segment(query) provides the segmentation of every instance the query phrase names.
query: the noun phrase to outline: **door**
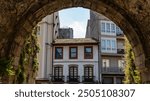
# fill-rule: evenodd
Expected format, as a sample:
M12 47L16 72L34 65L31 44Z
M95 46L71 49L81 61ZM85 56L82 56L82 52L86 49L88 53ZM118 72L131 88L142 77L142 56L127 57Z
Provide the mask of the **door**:
M72 82L78 82L78 67L74 66L70 66L72 67L69 67L69 81Z

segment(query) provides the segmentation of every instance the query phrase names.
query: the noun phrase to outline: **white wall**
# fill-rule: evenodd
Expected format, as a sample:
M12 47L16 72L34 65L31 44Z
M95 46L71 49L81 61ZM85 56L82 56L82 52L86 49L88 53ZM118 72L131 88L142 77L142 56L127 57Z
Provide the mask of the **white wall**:
M80 83L82 80L82 76L84 76L84 65L90 64L88 65L93 65L94 69L93 67L93 71L95 78L95 80L98 81L98 47L99 46L95 45L93 47L93 59L84 59L84 46L78 46L78 59L69 59L69 46L56 46L59 47L63 47L63 59L55 59L55 55L54 58L54 65L63 65L63 74L65 77L65 82L67 82L67 76L69 75L68 70L69 72L69 65L78 65L78 74L80 77ZM55 52L55 46L53 51Z
M49 78L49 74L53 73L52 72L52 68L51 70L52 64L52 49L51 44L53 41L53 40L59 35L54 33L56 30L58 34L58 29L59 25L56 23L59 23L59 16L57 11L56 13L54 13L50 15L49 15L42 19L42 21L38 23L38 25L40 28L40 34L36 36L38 36L39 45L40 47L40 51L38 55L39 68L38 71L37 79L47 79ZM56 18L57 15L57 20Z

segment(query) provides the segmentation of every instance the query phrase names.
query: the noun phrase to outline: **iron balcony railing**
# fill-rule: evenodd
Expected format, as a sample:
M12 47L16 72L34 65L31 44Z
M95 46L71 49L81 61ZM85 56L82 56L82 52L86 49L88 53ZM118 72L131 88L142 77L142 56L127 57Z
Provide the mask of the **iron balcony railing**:
M117 49L117 53L120 54L125 54L125 50L123 49Z
M51 76L51 81L54 82L64 82L64 76Z
M80 76L67 76L67 82L79 82L79 80Z
M94 83L95 76L82 76L82 82L89 82Z
M108 74L106 73L111 74L124 74L124 69L120 67L102 67L102 73L105 73Z

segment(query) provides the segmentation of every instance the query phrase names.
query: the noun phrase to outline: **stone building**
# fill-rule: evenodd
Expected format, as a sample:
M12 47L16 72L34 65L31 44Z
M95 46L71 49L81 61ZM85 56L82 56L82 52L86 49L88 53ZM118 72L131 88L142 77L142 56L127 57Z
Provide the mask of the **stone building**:
M123 73L124 67L124 35L120 28L113 22L104 16L95 12L91 11L90 12L90 18L88 21L86 36L88 38L97 38L95 39L99 40L99 48L100 46L99 55L99 66L102 68L100 69L101 79L102 83L106 84L111 83L109 84L116 83L122 83L122 82L124 78L124 71Z

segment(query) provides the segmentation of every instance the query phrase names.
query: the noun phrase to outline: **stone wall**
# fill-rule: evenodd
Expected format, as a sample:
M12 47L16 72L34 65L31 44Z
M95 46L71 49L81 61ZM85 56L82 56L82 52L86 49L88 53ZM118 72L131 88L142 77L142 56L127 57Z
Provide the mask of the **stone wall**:
M131 44L135 54L136 58L136 62L137 66L139 66L141 71L145 71L145 68L149 70L150 66L150 33L150 1L148 0L1 0L0 3L0 50L0 57L13 57L15 61L14 61L13 65L18 66L18 57L19 59L21 49L24 42L25 37L31 32L33 28L42 18L51 13L60 10L64 8L77 7L81 7L88 8L99 13L101 13L117 24L124 32ZM149 82L150 80L150 72L142 72L143 78L143 82ZM146 78L145 76L146 73Z

